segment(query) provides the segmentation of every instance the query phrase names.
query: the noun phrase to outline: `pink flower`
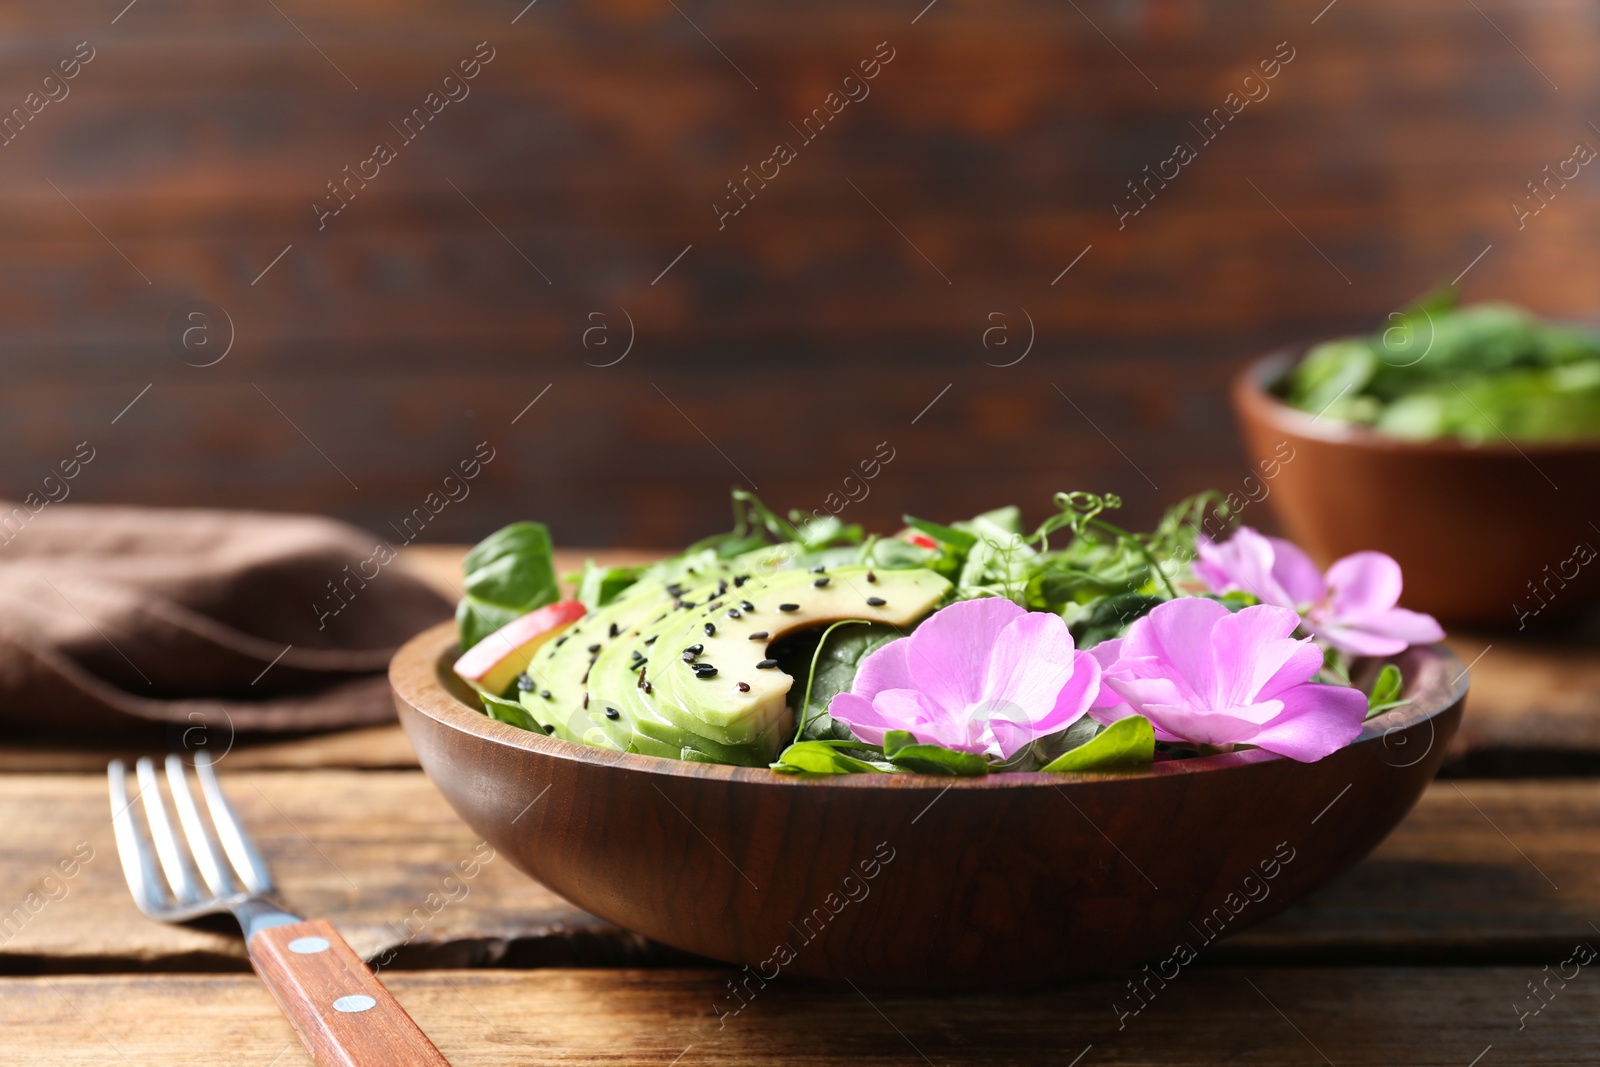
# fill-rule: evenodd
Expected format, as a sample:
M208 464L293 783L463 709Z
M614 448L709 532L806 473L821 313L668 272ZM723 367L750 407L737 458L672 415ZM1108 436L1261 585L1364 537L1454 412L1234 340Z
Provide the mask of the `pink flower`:
M1198 559L1193 566L1195 573L1216 594L1240 589L1267 604L1293 609L1302 616L1305 628L1335 648L1354 655L1383 656L1397 654L1411 645L1442 640L1445 634L1433 617L1396 607L1403 586L1400 565L1389 555L1370 551L1354 553L1335 562L1323 575L1304 552L1287 540L1262 536L1250 527L1241 527L1227 542L1218 544L1202 538L1197 542Z
M1252 745L1304 762L1315 761L1349 743L1361 732L1368 699L1355 688L1309 682L1323 665L1322 653L1312 641L1290 638L1301 620L1291 609L1259 604L1232 614L1225 605L1203 597L1182 597L1161 604L1132 624L1124 638L1103 642L1090 651L1102 667L1102 687L1091 715L1104 724L1138 713L1150 719L1159 740L1189 742L1211 746Z
M866 743L881 745L888 730L905 730L921 741L964 752L1010 757L1034 740L1061 731L1084 715L1100 687L1100 669L1093 656L1077 650L1062 618L1050 613L1030 613L1005 598L990 597L952 603L927 619L910 636L890 642L867 656L860 666L850 692L834 695L828 713Z

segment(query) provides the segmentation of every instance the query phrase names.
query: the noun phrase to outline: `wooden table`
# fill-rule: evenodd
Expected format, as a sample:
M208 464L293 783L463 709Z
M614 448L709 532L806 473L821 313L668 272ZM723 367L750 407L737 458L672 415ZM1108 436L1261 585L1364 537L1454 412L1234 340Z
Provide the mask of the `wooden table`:
M1461 635L1453 643L1475 665L1468 717L1450 765L1398 830L1357 868L1278 918L1216 945L1133 1015L1124 973L1034 992L921 996L778 984L720 1025L712 1006L732 972L645 941L583 913L495 859L465 883L445 879L479 844L423 776L396 726L234 748L220 764L225 786L262 846L292 907L335 922L455 1064L670 1064L780 1062L1127 1064L1563 1064L1600 1062L1600 978L1554 976L1580 943L1600 945L1600 780L1582 776L1600 760L1600 660L1592 643ZM170 927L143 919L128 899L111 836L101 751L13 745L0 752L0 1064L254 1064L277 1067L308 1062L227 928ZM411 549L409 564L446 585L461 551ZM48 884L44 876L74 850L82 862L73 878Z

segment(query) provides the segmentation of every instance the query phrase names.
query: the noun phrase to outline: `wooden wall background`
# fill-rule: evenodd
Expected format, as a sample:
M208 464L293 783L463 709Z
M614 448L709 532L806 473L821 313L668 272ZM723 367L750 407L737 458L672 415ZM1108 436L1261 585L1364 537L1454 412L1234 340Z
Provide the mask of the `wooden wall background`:
M720 527L729 485L754 485L773 505L817 508L885 440L896 456L845 516L888 525L904 510L951 518L1008 501L1040 507L1058 487L1118 490L1138 519L1181 494L1244 477L1223 394L1230 370L1267 345L1373 323L1402 300L1461 272L1468 297L1508 296L1549 312L1593 311L1600 277L1592 167L1520 231L1510 202L1579 141L1599 146L1600 10L1578 0L1117 0L876 0L781 4L763 0L327 0L96 0L91 4L14 0L0 17L0 113L17 105L82 40L96 56L0 153L0 493L21 497L85 439L97 449L70 499L320 510L382 530L415 507L484 439L497 453L467 498L437 515L426 540L472 539L512 517L545 517L566 544L671 545ZM495 59L323 232L309 207L346 164L353 165L483 40ZM1111 202L1286 40L1296 58L1144 211L1119 232ZM710 205L885 40L896 58L746 209L720 232ZM169 322L200 299L226 309L235 343L219 364L190 367L168 340ZM592 312L608 316L610 346L583 347ZM995 311L1008 316L1010 347L983 347ZM1025 342L1024 308L1038 337L1026 359L1006 368Z

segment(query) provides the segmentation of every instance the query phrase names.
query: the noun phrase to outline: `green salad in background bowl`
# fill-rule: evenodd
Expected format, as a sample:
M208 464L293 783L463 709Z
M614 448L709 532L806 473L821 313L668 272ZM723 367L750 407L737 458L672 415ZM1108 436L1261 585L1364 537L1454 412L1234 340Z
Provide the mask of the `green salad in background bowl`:
M1457 439L1469 443L1494 441L1553 442L1600 438L1600 332L1568 324L1547 322L1514 305L1490 302L1458 307L1454 289L1443 289L1391 315L1385 330L1366 336L1337 339L1316 344L1279 384L1280 397L1290 405L1322 418L1369 426L1380 433L1409 440Z

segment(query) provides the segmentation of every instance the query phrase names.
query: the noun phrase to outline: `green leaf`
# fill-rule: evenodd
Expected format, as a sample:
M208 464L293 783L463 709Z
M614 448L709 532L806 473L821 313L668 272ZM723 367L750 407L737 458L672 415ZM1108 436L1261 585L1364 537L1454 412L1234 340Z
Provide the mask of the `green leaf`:
M591 612L610 603L622 592L634 584L646 568L640 567L615 567L603 568L596 566L592 559L586 559L583 571L578 584L577 597Z
M858 759L845 754L832 744L822 741L802 741L788 746L770 766L772 770L784 773L836 774L859 773L880 773L894 769L889 765Z
M846 623L829 629L824 639L822 631L815 630L795 634L773 645L768 655L778 659L780 669L796 679L809 678L809 702L802 707L801 701L806 695L806 689L798 684L790 689L789 697L797 724L804 718L806 724L800 740L815 736L809 723L825 712L835 694L849 690L861 661L866 655L899 636L899 632L888 624Z
M1165 602L1165 598L1141 593L1123 593L1092 602L1085 611L1077 615L1068 625L1078 648L1087 649L1113 638L1120 637L1133 622L1147 614L1156 606Z
M553 549L548 529L540 523L518 522L493 533L470 551L464 564L464 596L456 611L462 651L471 648L485 637L515 619L558 598L559 587L553 565Z
M936 745L917 742L909 731L889 731L885 734L884 751L890 762L898 767L918 773L964 777L986 775L989 771L987 758L980 754L958 752Z
M950 527L904 514L903 519L906 525L923 533L938 542L949 545L960 551L970 550L977 541L977 535Z
M1149 720L1142 716L1135 715L1114 722L1088 742L1063 754L1045 766L1042 770L1053 772L1081 772L1123 769L1145 765L1153 761L1155 748L1154 732Z
M519 702L505 699L491 694L479 688L478 694L489 717L495 720L527 730L543 734L544 730L529 714Z
M1385 712L1410 703L1408 699L1402 699L1403 679L1399 668L1393 664L1387 664L1382 669L1374 682L1369 697L1369 706L1366 719L1370 719Z

